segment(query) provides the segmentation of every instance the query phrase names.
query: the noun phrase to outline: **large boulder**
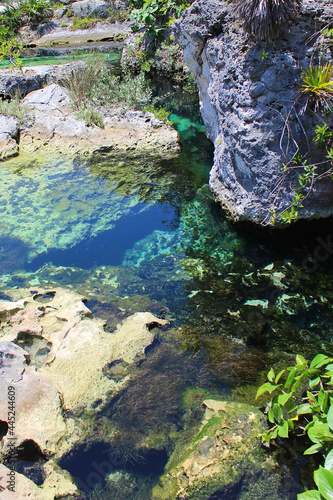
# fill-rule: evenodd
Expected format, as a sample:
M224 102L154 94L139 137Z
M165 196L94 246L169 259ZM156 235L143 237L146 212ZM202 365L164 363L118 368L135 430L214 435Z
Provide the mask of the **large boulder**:
M283 163L289 163L298 150L307 160L308 164L325 161L325 152L316 148L312 140L316 125L331 119L314 113L310 105L303 115L304 101L301 97L301 70L318 60L318 54L321 49L320 29L326 26L332 15L332 5L330 1L306 2L299 17L284 25L278 37L268 42L262 42L245 32L236 18L230 3L218 0L196 0L173 25L176 40L183 47L185 60L196 78L199 88L201 112L209 137L215 146L214 164L210 177L210 186L216 198L234 221L248 221L264 224L269 221L270 210L280 213L291 205L294 188L299 187L295 168L287 175L282 171ZM329 177L317 182L299 211L300 218L323 218L333 215L333 183ZM321 59L321 63L333 61L331 52L328 48Z
M109 10L111 6L110 2L102 0L81 0L75 2L71 4L71 8L74 14L75 15L82 18L90 16L97 16L103 18L107 18L109 14Z
M83 65L82 61L76 61L78 62L59 65L46 65L31 67L24 67L20 70L10 69L0 69L0 97L11 97L18 94L23 97L29 93L42 88L46 85L50 84L54 81L70 75L74 69Z

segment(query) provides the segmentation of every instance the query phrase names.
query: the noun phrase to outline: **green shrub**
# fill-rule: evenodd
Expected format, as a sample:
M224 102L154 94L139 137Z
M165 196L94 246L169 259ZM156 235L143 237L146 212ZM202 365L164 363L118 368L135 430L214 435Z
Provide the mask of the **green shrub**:
M237 16L244 19L244 28L249 32L256 35L260 39L267 39L274 35L276 35L280 27L297 15L301 0L236 0L233 9Z
M273 438L288 438L290 432L298 432L300 436L307 436L313 444L303 453L307 455L323 452L326 457L325 465L314 472L314 479L319 491L313 490L298 495L298 500L318 500L322 498L329 500L333 499L333 364L333 358L319 353L310 363L300 355L296 355L296 364L276 374L272 368L267 374L268 381L260 387L257 393L257 398L267 392L275 395L268 403L266 411L271 427L261 438L268 446Z
M302 71L302 82L301 90L307 97L308 101L311 100L314 104L315 110L322 108L327 111L333 111L333 66L330 64L311 66Z
M23 22L29 22L35 25L39 24L40 22L44 21L52 16L52 10L50 4L48 0L25 0L21 2L19 9L17 9L21 11L21 18Z
M70 30L84 29L88 29L96 24L101 21L101 18L95 17L79 18L81 17L75 16L71 19L73 20L73 24L70 28Z
M12 116L18 119L19 125L29 121L29 109L30 109L28 105L22 103L21 98L18 94L9 101L0 99L0 114L7 116Z
M186 0L134 0L132 3L133 8L131 15L131 19L137 23L144 24L147 32L154 36L158 36L160 32L164 30L168 24L172 23L174 19L179 18L183 10L190 5ZM139 27L135 26L131 29L138 32Z

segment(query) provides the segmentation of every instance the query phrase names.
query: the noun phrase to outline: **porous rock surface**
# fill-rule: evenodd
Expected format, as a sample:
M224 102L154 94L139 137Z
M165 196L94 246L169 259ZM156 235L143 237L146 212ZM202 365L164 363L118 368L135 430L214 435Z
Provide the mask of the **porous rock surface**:
M321 31L332 18L332 4L329 0L313 1L304 1L299 17L284 25L278 37L268 42L260 42L252 35L247 34L231 10L231 3L217 0L196 0L173 25L176 39L184 50L185 61L194 74L199 87L201 111L208 135L215 145L214 164L210 177L210 186L215 196L233 220L240 220L266 224L270 209L280 213L290 205L293 189L298 186L297 175L293 173L284 176L281 168L283 163L288 163L297 151L307 158L308 164L325 160L325 152L318 150L312 141L316 124L321 124L330 119L323 115L316 117L310 105L302 115L304 100L301 96L301 70L318 62L318 51L322 38ZM307 219L331 216L333 212L333 184L330 178L316 183L300 211L300 217ZM320 57L321 64L332 61L332 46L328 46Z
M104 332L102 320L96 319L82 301L82 297L74 292L62 289L52 291L36 290L29 294L29 290L15 290L17 301L0 300L0 317L1 321L0 340L0 413L1 431L9 421L9 395L14 394L15 425L13 429L9 428L0 441L0 450L5 456L9 453L14 435L16 447L32 441L45 458L59 457L77 441L82 433L79 420L72 417L78 409L93 411L99 407L105 400L124 388L132 377L126 368L120 376L112 378L112 365L122 364L128 367L145 357L145 348L153 342L155 335L149 327L166 324L166 320L161 320L147 312L140 312L130 316L112 333ZM33 498L53 498L74 493L76 488L63 471L56 469L51 460L45 465L50 489L55 494L44 496L37 494ZM19 481L23 491L35 488L22 476ZM0 465L0 476L6 476L5 466ZM14 498L8 489L7 498Z
M32 67L24 67L20 70L10 69L0 69L0 97L10 97L18 94L23 97L29 93L42 88L56 80L69 76L76 69L83 65L82 61L76 61L78 62L59 65L44 65Z

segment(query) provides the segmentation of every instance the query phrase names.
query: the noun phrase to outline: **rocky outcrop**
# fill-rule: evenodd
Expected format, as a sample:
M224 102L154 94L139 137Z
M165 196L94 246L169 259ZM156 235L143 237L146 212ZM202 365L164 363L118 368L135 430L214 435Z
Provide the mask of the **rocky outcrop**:
M185 60L195 76L199 87L201 110L208 135L215 146L214 164L210 178L210 186L216 198L234 221L249 221L262 224L269 220L269 210L275 210L277 215L290 206L294 188L299 186L295 169L286 175L282 171L282 164L290 162L295 154L299 151L308 164L325 160L325 153L317 149L312 141L316 124L323 124L324 115L314 114L310 105L303 115L304 105L300 90L302 70L318 60L318 48L322 40L320 31L332 17L332 5L330 1L305 2L300 16L284 26L278 38L267 42L260 42L253 36L246 33L231 11L230 3L213 0L196 0L173 25L176 39L183 48ZM332 216L333 183L329 178L316 183L299 212L300 217L306 219ZM332 61L332 56L329 45L321 56L321 63Z
M19 129L17 120L13 117L8 117L0 114L0 160L4 160L14 156L18 156L18 151Z
M71 100L67 93L55 83L40 90L31 93L22 101L33 109L33 125L22 129L20 137L20 151L33 152L40 150L64 154L72 154L98 150L98 149L118 151L135 150L155 151L160 155L174 155L180 153L180 146L177 132L173 129L154 117L153 113L145 113L138 111L130 111L122 115L121 110L116 107L103 118L104 128L98 127L76 117L71 106Z
M13 302L5 300L0 302L1 331L0 336L0 391L3 396L0 402L0 413L1 435L0 452L6 457L10 456L11 450L24 449L31 443L42 458L61 457L83 433L78 419L73 418L78 410L87 411L97 411L106 400L121 390L131 379L130 367L145 357L145 349L154 342L155 334L150 328L168 323L147 312L137 313L129 317L112 333L104 331L103 321L94 318L77 293L61 289L51 291L35 290L24 298ZM46 474L53 496L49 495L49 489L45 486L48 496L37 495L33 498L50 498L76 493L76 487L48 460ZM23 476L18 480L24 491L34 491L34 485L30 485ZM12 427L9 411L12 400L15 422ZM15 290L15 295L29 294L28 290ZM0 465L0 477L7 471ZM8 492L8 498L13 498Z
M71 8L74 14L75 15L82 18L90 16L98 16L101 18L107 18L109 14L109 10L111 6L110 2L102 0L82 0L71 3Z
M67 27L64 28L60 27L55 29L51 32L44 35L38 38L31 36L25 40L25 43L34 45L38 47L75 45L85 43L97 42L116 41L120 42L124 40L129 33L131 33L130 22L120 22L113 24L103 25L99 23L96 27L88 29L72 30ZM82 1L84 2L76 2L79 4L88 2Z
M78 61L75 63L70 63L66 64L49 66L47 65L31 67L24 67L20 70L6 69L0 69L0 95L2 98L6 98L14 96L18 94L23 97L29 93L42 88L62 78L70 76L74 70L82 66L83 65L82 61Z
M117 107L107 111L103 118L103 127L99 127L76 117L72 107L70 98L63 88L56 84L52 84L28 94L23 101L29 119L19 128L17 122L14 118L0 115L0 159L6 159L19 153L30 153L40 151L49 154L65 156L97 151L118 153L122 155L125 151L149 152L165 157L177 155L181 150L178 134L176 130L157 119L152 113L137 111L128 111L124 113Z

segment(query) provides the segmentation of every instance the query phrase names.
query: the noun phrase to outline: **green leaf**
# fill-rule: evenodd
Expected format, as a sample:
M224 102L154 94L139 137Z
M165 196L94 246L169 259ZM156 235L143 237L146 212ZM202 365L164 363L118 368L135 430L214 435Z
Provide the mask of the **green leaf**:
M281 377L285 371L286 370L281 370L278 374L275 379L275 384L277 384Z
M311 440L315 443L322 442L326 442L333 441L333 434L330 430L328 425L329 424L316 421L308 430L308 435Z
M327 414L327 422L331 430L333 430L333 406L330 406L330 407Z
M320 377L316 377L316 378L309 381L309 386L311 389L320 383Z
M277 385L272 384L268 382L267 382L260 387L257 392L256 399L261 395L266 392L268 392L271 394L278 386L279 388L281 384Z
M319 443L315 443L315 444L305 450L304 455L309 455L314 454L321 450L322 449L322 445Z
M321 496L319 492L316 490L309 490L305 492L297 495L297 500L321 500Z
M325 469L330 470L328 471L333 472L333 450L331 450L328 454L325 460L325 464L324 465Z
M291 385L293 381L297 371L297 369L298 368L294 367L291 369L285 384L285 388L287 388L288 389Z
M327 500L333 500L333 475L330 471L326 469L319 465L319 469L314 472L314 479L317 486L321 495Z
M286 421L284 421L283 424L278 426L278 435L283 438L287 438L288 436L289 427L288 426L288 422Z
M318 354L311 362L310 364L310 368L319 368L324 365L332 359L327 356L322 354Z
M301 414L307 414L312 413L311 405L309 403L305 403L305 404L299 406L297 412L297 414L303 415Z
M286 404L286 403L290 398L292 395L291 391L290 393L286 393L280 394L277 398L277 400L278 404L282 405L282 406Z
M296 364L298 365L302 365L306 366L307 365L307 361L305 359L302 355L297 355L296 358Z
M274 368L271 368L267 375L268 380L271 382L273 382L273 381L275 377L275 373L273 369Z

